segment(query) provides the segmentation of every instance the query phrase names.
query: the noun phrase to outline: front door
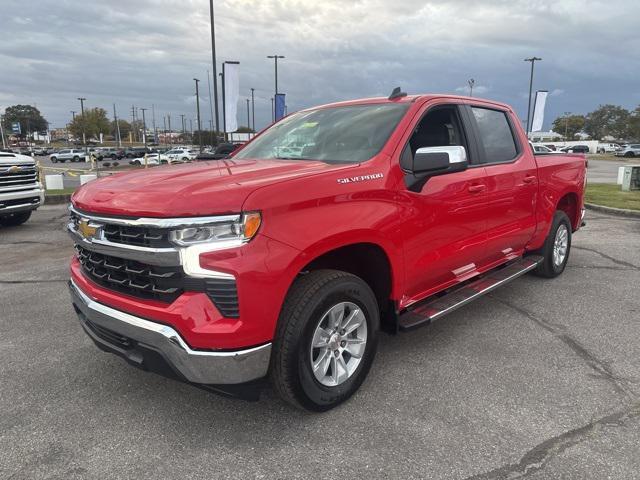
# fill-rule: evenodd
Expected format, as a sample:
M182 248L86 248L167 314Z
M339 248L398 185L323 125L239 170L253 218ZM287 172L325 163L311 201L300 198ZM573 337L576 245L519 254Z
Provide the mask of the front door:
M401 192L399 206L404 220L405 292L401 302L402 307L433 293L471 277L476 274L485 255L486 239L487 188L485 170L469 147L468 137L463 123L459 105L445 103L425 108L424 116L413 129L402 155L414 155L417 148L439 146L464 146L471 167L464 171L431 177L418 191L405 190Z

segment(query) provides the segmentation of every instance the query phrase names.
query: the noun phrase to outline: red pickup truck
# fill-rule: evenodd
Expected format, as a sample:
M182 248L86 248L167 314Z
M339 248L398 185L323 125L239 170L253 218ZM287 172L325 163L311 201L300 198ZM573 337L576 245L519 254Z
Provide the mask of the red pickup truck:
M86 184L73 194L68 228L77 252L71 263L70 292L82 327L100 349L121 355L131 364L214 391L254 399L267 378L286 401L312 411L328 410L351 396L363 382L373 362L379 331L404 331L430 322L531 270L546 278L561 274L568 260L572 234L582 226L586 163L584 155L534 155L516 116L509 106L476 98L440 95L408 96L396 90L389 98L376 98L332 104L300 111L274 124L226 159L163 167L112 176Z

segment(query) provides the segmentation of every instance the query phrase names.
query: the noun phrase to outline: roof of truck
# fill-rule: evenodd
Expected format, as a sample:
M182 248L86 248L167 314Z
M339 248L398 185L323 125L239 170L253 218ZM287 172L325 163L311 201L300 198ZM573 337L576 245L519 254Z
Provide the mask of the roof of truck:
M509 105L491 100L484 99L476 97L471 97L447 94L420 94L418 95L408 95L391 99L387 97L375 97L336 102L312 107L306 110L322 108L329 108L342 106L376 104L395 103L412 103L418 100L430 100L438 98L454 99L493 105L503 108L510 109Z

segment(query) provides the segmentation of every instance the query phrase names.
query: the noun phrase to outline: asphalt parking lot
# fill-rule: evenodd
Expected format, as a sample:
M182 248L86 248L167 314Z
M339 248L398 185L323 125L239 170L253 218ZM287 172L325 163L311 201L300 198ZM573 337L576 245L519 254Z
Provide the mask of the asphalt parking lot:
M0 229L0 332L0 478L22 479L131 478L387 478L488 479L511 478L640 479L640 221L588 212L587 226L576 235L567 271L555 281L527 276L425 328L396 336L382 336L378 355L366 383L349 402L326 414L307 414L290 409L268 390L256 404L227 399L132 368L117 357L98 351L79 327L68 298L66 282L71 243L64 232L65 206L44 206L22 227Z

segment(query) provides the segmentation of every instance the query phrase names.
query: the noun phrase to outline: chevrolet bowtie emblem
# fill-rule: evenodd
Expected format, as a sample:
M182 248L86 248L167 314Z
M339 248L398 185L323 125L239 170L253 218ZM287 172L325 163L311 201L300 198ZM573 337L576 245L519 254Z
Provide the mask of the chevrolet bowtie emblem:
M8 173L17 173L21 171L23 169L19 166L15 165L7 169Z
M78 231L82 237L86 239L86 240L90 240L96 237L98 233L99 227L94 226L90 225L88 221L84 220L80 220L78 223Z

